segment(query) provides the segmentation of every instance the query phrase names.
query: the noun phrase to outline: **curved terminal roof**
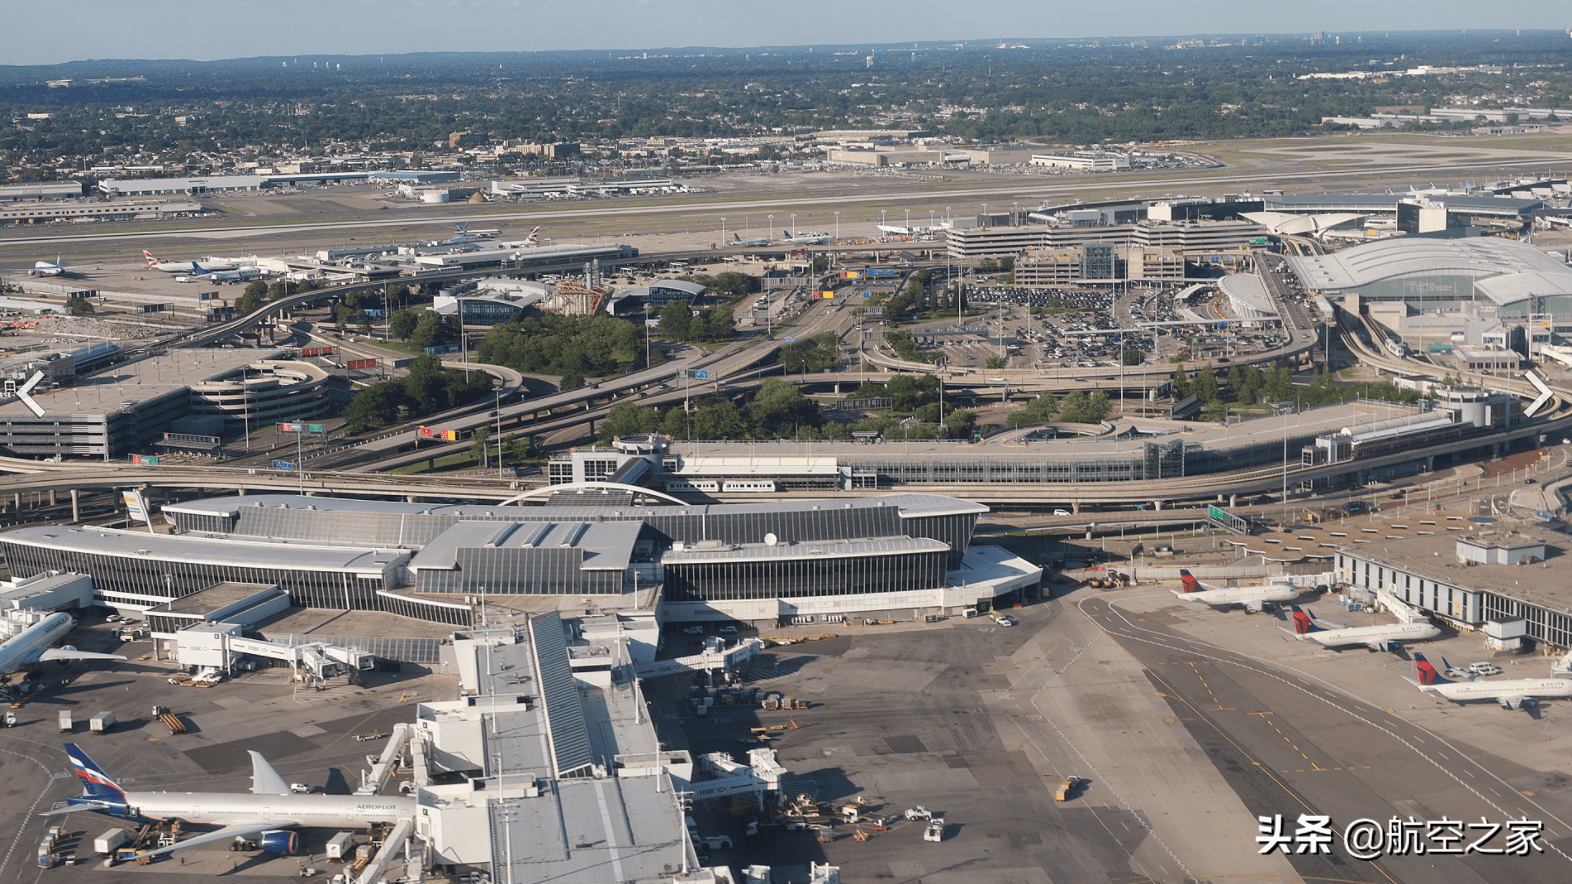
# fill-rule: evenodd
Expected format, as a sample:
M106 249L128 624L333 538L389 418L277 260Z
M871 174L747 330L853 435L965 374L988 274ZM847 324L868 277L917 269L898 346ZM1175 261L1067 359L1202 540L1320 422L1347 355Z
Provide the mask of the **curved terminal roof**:
M1218 283L1219 289L1228 296L1236 313L1245 317L1275 316L1278 312L1277 308L1268 293L1262 278L1254 274L1233 274L1221 278Z
M1303 215L1271 211L1241 213L1241 217L1261 225L1274 234L1312 234L1361 221L1367 216L1363 213L1328 213L1309 215Z
M1572 269L1533 247L1520 242L1496 238L1445 239L1397 238L1355 247L1327 255L1289 258L1290 264L1307 289L1329 292L1349 290L1399 277L1418 276L1470 276L1479 279L1478 290L1499 304L1523 299L1528 294L1572 294ZM1523 277L1518 282L1504 281L1492 284L1491 279L1511 276Z

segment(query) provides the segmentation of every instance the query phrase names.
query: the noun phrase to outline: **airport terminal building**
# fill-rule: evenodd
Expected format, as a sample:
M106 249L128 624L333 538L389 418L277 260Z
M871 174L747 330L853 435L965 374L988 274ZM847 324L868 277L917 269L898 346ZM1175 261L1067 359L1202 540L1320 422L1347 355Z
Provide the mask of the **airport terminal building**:
M64 570L92 575L99 600L121 609L144 610L226 582L280 587L297 605L316 608L383 611L428 621L470 626L479 598L501 599L523 610L556 610L592 602L603 609L659 609L667 619L700 620L738 619L767 624L920 610L939 614L1036 587L1042 570L993 547L972 548L972 531L985 506L938 495L905 495L849 500L672 506L444 506L287 495L217 497L163 508L176 533L162 534L85 527L29 526L0 535L0 546L17 578Z

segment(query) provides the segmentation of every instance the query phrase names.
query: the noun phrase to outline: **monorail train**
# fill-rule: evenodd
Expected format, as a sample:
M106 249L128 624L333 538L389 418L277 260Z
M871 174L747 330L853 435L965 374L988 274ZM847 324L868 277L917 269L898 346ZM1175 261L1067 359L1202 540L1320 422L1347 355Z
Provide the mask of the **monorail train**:
M722 482L721 491L727 493L769 493L776 491L776 483L771 480L731 480Z

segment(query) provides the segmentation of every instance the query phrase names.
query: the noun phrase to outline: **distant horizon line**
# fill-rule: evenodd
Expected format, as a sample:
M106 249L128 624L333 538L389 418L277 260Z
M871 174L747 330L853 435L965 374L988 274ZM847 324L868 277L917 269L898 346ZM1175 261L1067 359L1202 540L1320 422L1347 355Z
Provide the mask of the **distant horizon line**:
M84 64L135 63L187 63L210 64L267 60L380 59L420 56L511 56L622 53L716 52L739 53L766 52L797 52L808 54L817 49L834 50L861 49L895 51L947 48L962 43L968 49L1005 48L1027 44L1025 48L1038 48L1042 45L1113 41L1115 45L1138 41L1213 38L1259 38L1310 37L1319 32L1326 39L1349 36L1453 34L1499 35L1572 34L1572 28L1532 28L1492 27L1488 28L1333 30L1198 32L1166 34L1089 35L1048 37L933 38L892 42L866 42L734 45L699 45L647 47L602 47L567 49L472 50L466 49L339 53L306 52L207 59L183 57L115 57L70 59L65 61L22 64L0 64L0 70L47 68Z

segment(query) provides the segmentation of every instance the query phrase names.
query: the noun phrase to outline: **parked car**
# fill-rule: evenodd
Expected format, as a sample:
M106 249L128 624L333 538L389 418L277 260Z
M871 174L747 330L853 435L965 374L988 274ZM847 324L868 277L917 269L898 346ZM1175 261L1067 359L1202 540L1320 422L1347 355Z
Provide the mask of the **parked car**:
M719 628L718 632L722 634L735 634L741 631L737 625L729 624Z
M687 627L682 630L682 633L688 635L703 635L705 631L704 627L699 625L696 625Z
M1470 663L1468 669L1473 673L1483 676L1492 676L1502 674L1502 668L1493 663L1485 661Z

